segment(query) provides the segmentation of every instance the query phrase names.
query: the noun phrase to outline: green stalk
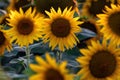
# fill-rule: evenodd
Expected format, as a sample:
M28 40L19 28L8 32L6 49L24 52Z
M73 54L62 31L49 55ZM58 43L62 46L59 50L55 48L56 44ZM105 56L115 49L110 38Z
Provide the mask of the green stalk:
M57 53L57 62L60 64L62 61L62 54L64 54L60 51L58 52Z
M27 68L29 68L30 60L30 51L29 47L30 46L26 47L26 51L27 61Z

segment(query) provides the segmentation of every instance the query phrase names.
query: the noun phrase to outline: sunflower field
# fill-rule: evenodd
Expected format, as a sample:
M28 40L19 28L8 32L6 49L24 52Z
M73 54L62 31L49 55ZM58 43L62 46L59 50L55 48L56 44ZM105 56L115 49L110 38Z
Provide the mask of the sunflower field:
M0 80L120 80L120 0L0 0Z

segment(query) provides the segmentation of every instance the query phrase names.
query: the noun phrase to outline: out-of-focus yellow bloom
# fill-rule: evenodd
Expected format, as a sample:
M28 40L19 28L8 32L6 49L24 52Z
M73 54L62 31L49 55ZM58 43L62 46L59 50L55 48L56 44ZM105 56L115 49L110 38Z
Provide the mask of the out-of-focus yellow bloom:
M36 72L36 74L32 76L30 76L29 80L73 80L73 76L74 78L73 74L70 74L66 68L67 62L65 61L61 62L63 63L57 64L55 59L50 57L50 56L47 52L46 54L46 61L44 60L40 57L36 56L36 61L38 62L38 66L37 64L30 64L30 68L34 71Z
M10 42L9 34L8 36L6 30L4 30L3 31L2 26L0 26L0 55L3 55L6 48L9 52L12 50L12 44Z

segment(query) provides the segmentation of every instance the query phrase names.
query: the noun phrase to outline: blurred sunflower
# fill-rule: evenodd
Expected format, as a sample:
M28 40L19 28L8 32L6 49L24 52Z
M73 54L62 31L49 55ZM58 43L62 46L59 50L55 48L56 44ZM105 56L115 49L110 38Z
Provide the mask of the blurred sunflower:
M82 56L77 58L76 60L80 63L81 67L81 69L78 73L78 75L81 75L81 79L88 80L118 80L118 78L120 74L120 56L119 58L120 53L120 49L115 47L117 46L113 44L112 43L112 42L108 44L107 43L104 39L101 45L99 41L91 41L91 44L93 45L89 46L88 45L88 49L81 49L80 52L84 55Z
M51 12L46 11L46 12L49 17L50 18L46 18L44 30L43 28L43 35L44 33L43 40L45 42L50 42L49 45L51 48L52 46L52 51L58 44L58 46L60 50L60 51L64 51L66 46L66 49L73 48L75 44L76 46L77 42L78 41L79 41L76 36L75 33L77 33L81 31L80 27L77 25L79 25L83 22L77 21L79 18L80 17L73 18L74 10L71 11L71 8L67 9L66 7L63 12L62 12L60 8L59 7L57 12L53 9L55 8L51 8Z
M46 15L45 10L50 11L51 7L53 7L57 12L58 7L60 7L62 11L67 7L69 8L72 7L72 11L74 8L79 15L79 12L77 0L36 0L35 3L35 4L37 11L45 15Z
M89 17L93 16L91 17L96 17L97 14L103 13L104 7L106 6L110 6L111 3L118 4L117 0L86 0L86 2L84 3L82 11L82 15L84 15Z
M41 36L41 29L43 25L44 21L44 18L38 14L36 14L36 10L34 8L33 13L31 8L30 8L24 13L22 9L23 8L20 8L20 12L15 11L11 11L9 15L10 17L10 18L6 20L10 23L7 24L10 25L12 28L8 30L8 36L9 34L11 38L11 42L14 42L15 40L15 44L16 43L22 47L23 46L29 46L27 45L32 44L34 40L39 40L39 39Z
M101 32L105 35L103 36L107 39L110 39L114 42L112 43L116 43L118 46L120 43L120 25L119 27L120 23L119 20L120 22L120 5L117 5L117 6L113 4L112 3L111 8L107 7L108 6L105 7L106 11L104 11L104 14L101 14L97 15L99 19L98 22L99 24L103 25L103 29L102 27Z
M83 40L80 40L80 43L77 43L77 47L80 48L82 48L82 46L85 47L86 46L87 48L87 45L91 45L91 40L95 40L95 41L100 39L102 36L102 34L100 32L100 28L97 24L95 20L91 19L84 20L84 19L81 21L85 21L83 23L79 25L81 28L87 29L95 33L97 35L93 37L89 37Z
M100 31L100 27L96 24L95 20L89 19L90 20L85 20L81 25L80 23L80 27L83 28L87 29L99 35Z
M10 51L12 50L12 46L10 42L8 41L10 40L9 36L6 34L7 32L1 28L4 26L0 26L0 55L3 55L6 48L9 52Z
M7 9L8 11L12 10L16 10L19 11L19 8L22 7L23 11L26 11L30 6L32 0L10 0L10 3Z
M88 41L90 44L91 40L99 40L101 36L100 29L100 28L97 24L95 20L91 19L85 21L83 21L85 22L81 24L80 27L83 28L87 29L97 34L96 35L95 37L91 37L89 41Z
M36 56L36 60L39 64L40 65L30 64L30 68L38 74L36 74L34 75L29 78L29 80L73 80L73 75L68 73L68 70L66 68L67 62L63 61L63 62L59 64L58 65L53 57L52 59L48 53L46 55L46 61L45 61L40 57Z

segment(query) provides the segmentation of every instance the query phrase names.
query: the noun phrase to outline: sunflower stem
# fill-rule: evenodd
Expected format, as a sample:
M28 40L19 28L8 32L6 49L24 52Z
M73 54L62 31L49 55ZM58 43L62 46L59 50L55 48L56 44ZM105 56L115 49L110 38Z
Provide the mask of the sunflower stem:
M27 67L29 70L30 58L30 51L29 47L26 47L26 51L27 61Z
M60 51L58 52L57 53L57 62L60 64L62 60L62 52Z

